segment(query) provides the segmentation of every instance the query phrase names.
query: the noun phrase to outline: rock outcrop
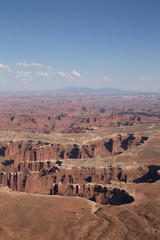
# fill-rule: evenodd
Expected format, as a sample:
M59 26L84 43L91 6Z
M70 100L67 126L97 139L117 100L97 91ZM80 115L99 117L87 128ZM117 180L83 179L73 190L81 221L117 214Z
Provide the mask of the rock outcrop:
M104 140L105 139L91 141L82 146L74 145L65 145L45 143L39 142L35 143L31 141L25 142L18 142L0 143L0 154L3 159L3 170L0 174L0 184L10 187L12 190L30 193L54 194L85 197L100 203L120 204L132 202L133 198L122 189L107 187L105 185L110 185L111 181L129 183L127 182L132 182L142 178L146 173L147 175L148 168L141 169L137 167L132 169L128 168L115 167L107 166L102 168L88 167L84 167L78 168L74 167L70 168L64 168L61 165L61 161L66 161L62 159L70 159L93 158L99 156L106 157L121 153L129 149L134 146L144 143L147 139L146 137L136 136L132 134L126 136L118 135L113 138Z
M53 184L53 189L51 192L51 194L55 195L70 196L76 196L83 197L101 204L121 205L122 204L130 203L134 201L134 198L127 193L126 191L116 188L107 187L99 184L95 184L91 183L89 184L83 184L85 185L79 184L70 184L66 185L58 184Z
M24 141L18 142L0 143L0 156L4 157L7 160L13 159L15 165L19 164L22 161L26 162L27 161L42 161L50 159L73 159L90 158L99 157L97 156L103 157L118 154L133 147L143 143L148 139L147 137L135 136L132 134L125 136L119 135L113 138L108 139L104 140L103 139L91 141L81 146L76 144L72 145L53 144L49 143L44 143L40 141L37 144L31 141L25 142Z
M0 184L3 184L5 186L9 186L12 190L31 193L36 193L51 194L55 193L55 186L61 186L63 190L68 189L68 186L72 185L79 185L83 186L89 184L110 184L111 181L129 183L127 182L132 182L146 174L148 169L147 168L141 169L138 168L132 169L114 167L98 168L76 168L64 169L63 167L59 167L57 161L47 161L39 162L34 161L30 162L20 162L16 169L13 163L5 168L5 172L1 172L0 177ZM56 194L63 194L58 189Z

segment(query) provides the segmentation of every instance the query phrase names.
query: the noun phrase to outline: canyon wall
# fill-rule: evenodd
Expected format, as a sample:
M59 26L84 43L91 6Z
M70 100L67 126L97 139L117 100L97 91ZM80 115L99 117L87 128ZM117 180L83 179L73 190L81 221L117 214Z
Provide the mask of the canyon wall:
M45 143L40 142L35 143L31 141L25 142L10 142L8 143L0 142L0 155L3 159L2 163L3 167L0 173L0 184L7 186L14 191L26 192L29 193L52 194L87 197L86 198L105 204L110 203L118 203L129 202L134 199L121 189L104 187L105 184L110 185L111 181L129 183L141 178L147 173L148 169L136 167L132 168L122 167L113 167L109 166L96 168L94 167L84 167L78 168L74 167L68 168L64 168L61 165L66 158L70 159L74 158L78 160L82 158L106 157L121 153L131 148L144 143L148 137L138 136L131 134L126 136L118 135L113 138L107 139L96 140L88 142L84 145L80 146L76 145L65 145Z
M84 168L85 167L79 168L70 168L64 169L63 167L59 167L56 161L49 161L37 162L20 162L17 168L12 164L6 167L5 172L1 172L0 177L0 184L7 185L13 190L25 192L50 194L53 189L53 184L59 184L65 188L69 184L87 184L91 183L100 184L110 184L111 181L122 182L129 183L127 182L132 182L146 174L148 170L146 167L142 169L137 167L132 169L114 167L98 168L88 168L90 167Z
M132 134L126 136L118 135L116 137L105 140L101 140L101 139L88 142L84 145L80 146L76 144L65 145L59 144L44 143L40 141L37 143L33 143L32 141L24 142L25 141L18 142L0 143L0 156L4 157L4 159L8 160L13 159L16 166L19 162L24 161L24 162L29 161L40 161L52 159L75 159L100 157L104 157L112 155L119 154L126 150L130 149L131 147L136 146L145 142L149 138L141 136L135 136Z

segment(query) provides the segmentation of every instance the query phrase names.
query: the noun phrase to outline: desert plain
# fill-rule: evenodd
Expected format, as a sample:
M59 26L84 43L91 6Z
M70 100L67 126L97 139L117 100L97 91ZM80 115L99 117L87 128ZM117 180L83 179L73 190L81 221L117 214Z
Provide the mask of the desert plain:
M11 93L0 93L0 208L0 239L19 239L34 240L38 239L71 240L94 240L112 239L117 240L160 239L160 124L160 94L102 93L87 94L82 92L76 93L54 93L50 92L44 93Z

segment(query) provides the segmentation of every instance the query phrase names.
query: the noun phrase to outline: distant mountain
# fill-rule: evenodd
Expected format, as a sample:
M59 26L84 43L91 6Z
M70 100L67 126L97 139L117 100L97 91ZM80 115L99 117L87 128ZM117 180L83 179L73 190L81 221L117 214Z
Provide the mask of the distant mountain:
M64 88L59 89L53 91L55 92L60 93L91 93L89 94L94 93L131 93L131 91L118 89L114 88L108 88L110 87L104 88L96 89L81 87L66 87Z
M107 88L103 88L97 89L98 92L102 92L115 93L131 93L131 91L127 90L123 90L119 89L106 87Z
M62 93L79 93L77 92L86 93L91 93L93 89L82 87L66 87L64 88L59 89L53 91L55 92Z

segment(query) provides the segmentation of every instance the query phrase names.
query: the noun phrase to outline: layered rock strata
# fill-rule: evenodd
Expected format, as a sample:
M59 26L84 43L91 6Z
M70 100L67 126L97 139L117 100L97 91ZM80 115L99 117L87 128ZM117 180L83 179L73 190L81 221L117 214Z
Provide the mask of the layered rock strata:
M99 168L91 167L84 167L78 168L74 167L70 168L62 168L61 163L66 160L61 161L58 159L75 158L79 159L82 158L92 158L98 156L106 157L121 153L129 149L134 146L144 143L148 138L131 135L123 136L119 135L113 138L105 140L96 140L81 146L75 145L63 145L38 142L37 144L30 141L28 142L19 142L1 143L0 150L0 154L3 159L3 168L0 174L0 184L10 187L12 190L30 193L51 194L86 197L87 198L103 204L120 204L132 202L133 198L122 189L107 187L105 185L109 185L111 181L129 183L141 178L147 173L148 169L146 168L142 169L140 168L114 167L108 166Z
M58 194L64 196L76 196L83 197L101 204L121 205L122 204L130 203L134 201L134 198L131 196L125 191L121 189L117 188L110 187L98 184L91 183L89 184L69 184L64 186L61 184L53 184L53 189L50 193L54 195Z
M116 137L104 140L105 139L100 139L88 142L81 146L76 144L72 145L66 145L56 144L44 143L40 141L36 143L31 142L33 141L23 142L24 141L18 142L0 143L0 156L4 157L4 159L8 160L13 159L16 166L22 161L26 162L27 161L42 161L50 159L69 159L67 158L74 159L89 158L100 157L104 157L112 155L119 154L126 150L130 149L131 147L136 146L145 142L149 138L141 136L135 136L132 134L126 136L118 135Z

